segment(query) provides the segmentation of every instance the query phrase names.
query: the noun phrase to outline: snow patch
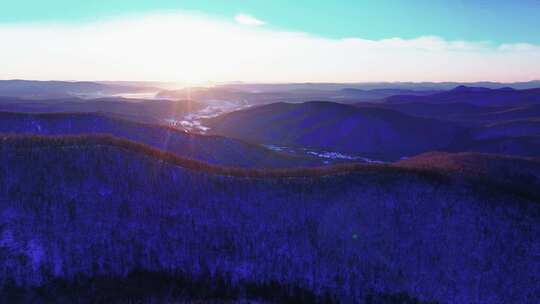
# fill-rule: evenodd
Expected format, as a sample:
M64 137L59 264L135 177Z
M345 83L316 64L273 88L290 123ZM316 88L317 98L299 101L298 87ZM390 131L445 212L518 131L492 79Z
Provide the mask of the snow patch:
M331 161L359 161L367 163L384 163L383 161L375 160L368 158L360 156L351 155L338 152L326 151L316 151L312 149L304 148L294 148L283 146L276 145L272 144L263 144L262 146L273 151L278 152L284 152L297 155L310 156L314 156L322 159L324 161L322 163L326 165L334 163Z
M27 245L26 252L27 257L29 258L32 264L32 266L34 270L38 269L45 254L43 247L40 245L38 241L31 239Z
M33 129L37 131L37 132L41 132L42 130L42 129L41 125L37 122L36 121L32 121L31 124Z
M352 156L343 154L342 153L332 152L325 152L327 151L320 152L308 151L307 154L312 155L323 158L334 159L354 160L358 160L360 158Z
M384 163L383 161L373 160L365 157L349 155L337 152L333 152L323 151L319 152L311 151L307 151L307 154L316 156L321 158L328 159L341 160L362 161L368 163Z
M289 150L286 148L288 147L282 147L274 145L263 145L264 147L276 152L281 152Z

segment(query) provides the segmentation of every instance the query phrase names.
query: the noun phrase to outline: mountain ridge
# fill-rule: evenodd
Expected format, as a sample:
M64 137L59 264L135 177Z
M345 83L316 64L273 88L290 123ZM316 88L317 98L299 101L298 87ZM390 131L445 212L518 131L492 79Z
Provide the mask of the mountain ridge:
M147 144L160 149L175 153L180 156L206 161L217 164L223 164L231 166L266 167L280 167L306 165L311 165L323 162L311 157L303 157L281 152L274 151L259 145L240 140L232 139L221 136L193 134L166 126L134 121L105 114L87 113L51 113L37 114L0 112L0 132L8 133L47 135L109 134Z
M243 168L217 165L198 160L187 158L140 143L108 135L48 136L24 135L12 135L0 134L0 146L6 145L15 150L27 151L45 149L113 148L147 157L159 162L163 162L186 169L208 174L244 178L268 178L272 179L305 178L318 178L359 173L364 174L409 174L443 180L456 173L465 177L481 177L488 181L504 181L505 176L501 177L496 176L499 168L504 168L501 173L518 176L524 172L532 173L540 186L540 157L520 157L496 154L482 153L470 153L429 152L408 159L389 164L367 163L347 163L328 166L291 168ZM518 183L518 180L509 180L510 183Z
M323 149L343 153L356 154L374 159L385 160L393 160L427 151L441 149L450 144L465 132L465 128L454 123L435 119L411 116L394 110L371 107L358 107L332 102L313 101L299 104L277 103L245 109L219 116L205 121L210 128L209 134L217 134L264 144L271 144Z
M414 102L437 103L466 103L474 105L487 106L516 105L540 104L540 88L534 88L518 90L514 89L510 90L506 88L493 89L481 87L475 87L459 86L454 89L433 94L420 96L412 95L395 95L387 98L383 101L390 104L395 103L410 103Z

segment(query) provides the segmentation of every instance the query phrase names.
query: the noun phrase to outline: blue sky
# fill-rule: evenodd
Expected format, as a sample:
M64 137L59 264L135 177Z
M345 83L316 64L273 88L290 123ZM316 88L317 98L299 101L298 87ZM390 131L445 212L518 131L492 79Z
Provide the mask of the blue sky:
M444 1L438 0L378 1L346 0L317 1L297 0L248 1L232 0L19 0L3 2L0 8L0 39L2 49L0 79L20 78L50 80L128 80L171 81L198 83L209 81L286 82L441 81L526 81L540 78L540 0L503 1L499 0L460 0Z
M139 13L169 10L194 10L221 17L233 16L239 13L246 13L266 21L274 27L290 30L305 32L330 38L359 37L367 39L380 39L396 37L409 39L421 36L437 36L450 40L487 41L498 43L515 43L519 42L540 43L540 1L536 0L509 1L505 0L476 0L472 1L458 0L379 0L375 1L351 0L330 0L326 1L312 0L273 0L269 1L253 0L98 0L83 1L63 0L20 0L18 1L4 1L0 14L0 22L71 21L77 22L102 17L108 17L130 13Z

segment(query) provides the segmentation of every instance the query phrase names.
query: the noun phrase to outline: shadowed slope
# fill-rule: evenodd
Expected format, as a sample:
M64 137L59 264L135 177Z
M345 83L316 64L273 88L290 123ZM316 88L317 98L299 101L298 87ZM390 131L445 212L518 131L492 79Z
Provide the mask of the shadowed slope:
M0 113L0 133L8 133L50 135L65 135L94 134L98 133L109 134L146 144L162 150L172 152L178 155L220 165L246 167L289 167L319 165L320 161L307 158L298 157L271 151L265 148L240 141L217 136L209 136L195 135L158 125L144 124L97 114L81 113L35 114Z
M515 108L511 107L512 108L502 106L498 107L479 106L465 103L444 103L440 104L436 103L420 102L413 102L395 103L356 103L355 106L362 108L370 107L397 111L408 115L442 120L447 121L454 121L469 126L481 125L491 121L490 114Z
M368 104L372 107L387 109L391 109L411 115L421 117L434 118L459 122L468 125L475 126L499 122L528 119L532 119L540 116L540 104L509 106L478 106L462 103L436 104L410 102L412 103L388 104L383 103L379 104ZM360 107L367 107L366 103L356 104Z
M218 134L260 143L323 149L339 152L357 154L380 159L398 159L403 156L413 155L435 149L440 149L452 143L463 132L461 128L451 123L428 119L409 116L395 111L373 108L363 108L328 102L309 102L301 104L293 104L279 103L239 111L219 116L208 121L211 133Z
M436 149L454 152L475 152L505 154L521 156L540 156L540 103L522 105L510 102L506 105L493 106L489 105L479 105L461 102L440 103L436 102L418 102L413 101L401 103L376 103L368 104L360 103L356 106L362 108L368 107L394 110L418 117L435 118L456 123L469 130L447 147ZM488 89L477 89L478 91L473 90L472 93L493 92Z

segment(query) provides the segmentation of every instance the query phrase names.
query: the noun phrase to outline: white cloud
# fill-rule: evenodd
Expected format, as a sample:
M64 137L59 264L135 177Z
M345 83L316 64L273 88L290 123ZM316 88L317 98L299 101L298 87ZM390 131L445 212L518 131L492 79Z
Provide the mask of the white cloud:
M517 43L515 44L503 44L499 46L499 50L503 51L518 52L540 52L540 46L526 43Z
M237 14L235 17L235 21L240 24L244 25L253 26L259 26L264 25L267 23L254 17L249 15L243 14Z
M478 80L511 81L540 79L540 46L527 44L496 45L484 42L448 41L438 37L419 37L415 39L400 39L369 40L357 38L329 39L302 33L272 30L265 27L247 27L231 21L180 12L118 18L83 24L48 24L0 25L1 54L0 59L0 78L107 80L224 81L238 80L262 82L304 82L407 81L474 81Z

